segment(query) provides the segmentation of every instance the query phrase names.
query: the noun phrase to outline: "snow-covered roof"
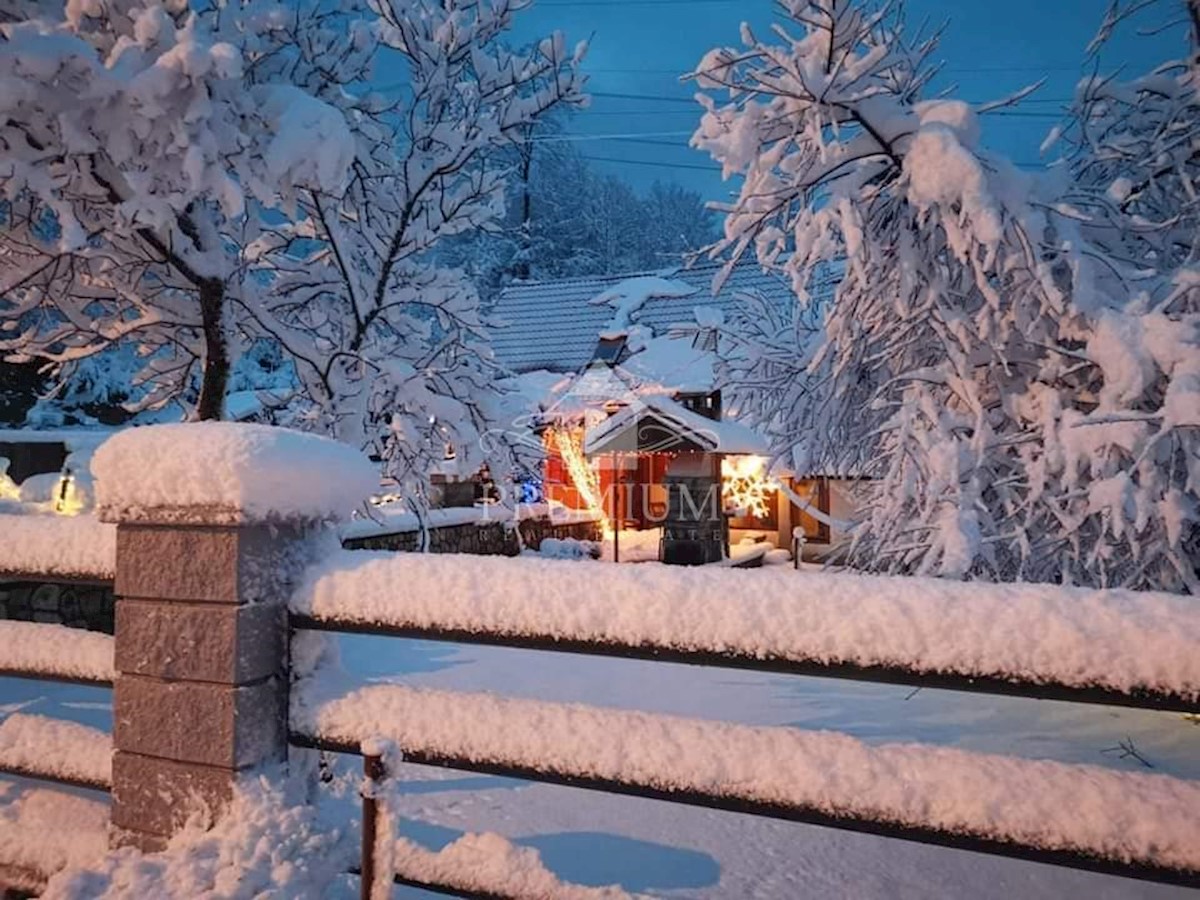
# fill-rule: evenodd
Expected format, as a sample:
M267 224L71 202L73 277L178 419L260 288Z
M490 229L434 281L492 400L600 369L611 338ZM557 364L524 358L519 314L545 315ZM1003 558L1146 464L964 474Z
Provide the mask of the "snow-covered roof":
M97 446L117 431L117 428L102 428L81 426L76 428L64 427L52 429L41 429L14 427L0 429L0 443L31 444L58 443L64 444L68 449L89 448Z
M769 449L765 439L755 431L735 421L709 419L664 396L658 396L627 406L588 428L584 440L584 451L589 454L602 453L611 450L632 451L650 449L679 449L679 444L688 444L699 450L716 453L766 455ZM670 432L673 444L659 448L644 447L647 425L657 424Z
M696 323L696 307L730 310L739 303L738 292L758 291L769 298L778 297L781 303L791 302L792 295L787 284L776 275L765 273L753 262L736 266L719 294L713 296L711 288L722 264L707 261L690 268L648 273L631 273L551 281L515 283L499 295L493 312L498 324L492 330L492 347L498 362L513 371L549 370L559 372L577 372L591 360L601 334L611 332L625 311L633 324L650 331L652 336L661 336L673 325ZM682 286L694 287L694 292L684 293Z
M224 404L225 416L232 421L247 421L271 409L284 406L295 392L289 389L249 389L226 393Z

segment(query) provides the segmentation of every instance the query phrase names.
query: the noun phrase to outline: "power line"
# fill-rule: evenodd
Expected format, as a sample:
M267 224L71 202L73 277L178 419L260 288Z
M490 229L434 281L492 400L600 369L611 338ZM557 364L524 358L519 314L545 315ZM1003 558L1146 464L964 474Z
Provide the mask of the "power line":
M581 155L581 158L588 161L612 163L623 165L637 165L651 167L675 169L690 169L714 173L720 170L718 165L706 166L695 164L659 162L655 161L622 159L618 158Z
M634 6L691 6L699 3L714 4L724 4L741 3L741 0L604 0L603 7ZM543 0L538 4L538 8L596 6L596 0Z
M529 138L525 143L568 143L580 141L613 140L629 140L636 143L638 138L661 136L690 136L695 130L676 130L672 131L656 131L597 134L592 133L557 135ZM665 141L639 141L643 143L652 143L665 146L682 146L678 143Z
M688 98L658 95L635 93L596 91L591 91L590 95L596 97L658 102L683 103L695 107L699 106L694 98ZM1073 102L1068 98L1040 98L1038 102L1068 103ZM971 104L979 104L990 101L965 101ZM1012 112L1019 112L1019 109L1013 108Z
M685 169L703 171L711 173L718 171L719 167L715 162L712 166L684 163L674 163L646 160L639 160L597 156L581 155L580 158L587 161L626 165L675 169ZM1047 163L1012 161L1012 165L1024 169L1038 170L1047 168Z
M1013 66L1002 65L998 66L944 66L939 71L943 73L989 73L1022 72L1038 73L1047 72L1080 72L1082 67L1078 64L1073 65ZM672 68L623 67L606 67L588 68L587 71L594 73L623 74L666 74L683 75L695 70L697 62L687 64Z
M590 96L609 98L662 102L685 103L693 107L698 107L697 103L693 98L673 97L633 93L591 91Z

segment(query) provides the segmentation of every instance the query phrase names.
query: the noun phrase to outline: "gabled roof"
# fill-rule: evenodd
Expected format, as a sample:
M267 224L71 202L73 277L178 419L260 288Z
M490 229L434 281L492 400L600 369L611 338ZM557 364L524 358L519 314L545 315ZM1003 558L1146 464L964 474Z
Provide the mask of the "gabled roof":
M579 372L592 358L600 336L614 320L613 306L590 303L594 298L631 279L658 276L692 285L697 291L689 296L654 296L642 303L633 317L636 325L650 330L656 337L663 334L673 325L694 324L696 307L714 307L727 311L739 304L738 292L758 291L785 304L794 300L786 281L750 262L737 265L717 296L712 295L712 285L723 264L705 261L690 268L648 273L628 273L551 281L514 283L501 292L492 311L497 324L491 330L492 346L497 362L515 372L542 370L561 372Z
M588 427L585 436L583 450L589 455L613 451L623 452L681 450L696 450L715 453L765 455L768 451L767 443L757 432L737 422L726 420L712 420L690 410L672 399L660 396L646 399L623 408L602 421Z

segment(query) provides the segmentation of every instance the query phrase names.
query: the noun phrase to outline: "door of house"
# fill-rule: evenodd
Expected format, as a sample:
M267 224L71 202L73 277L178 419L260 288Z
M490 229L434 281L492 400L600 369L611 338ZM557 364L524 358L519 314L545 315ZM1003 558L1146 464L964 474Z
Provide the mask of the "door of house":
M828 480L825 478L793 479L792 490L794 494L806 501L814 508L828 517L830 510L830 493ZM811 542L826 544L830 542L830 526L812 516L793 503L791 507L791 520L793 527L800 524L804 529L805 539Z
M625 509L629 510L629 521L632 527L639 529L661 527L667 512L667 498L664 478L669 456L665 454L644 453L637 456L636 466L628 471L623 488L627 495Z

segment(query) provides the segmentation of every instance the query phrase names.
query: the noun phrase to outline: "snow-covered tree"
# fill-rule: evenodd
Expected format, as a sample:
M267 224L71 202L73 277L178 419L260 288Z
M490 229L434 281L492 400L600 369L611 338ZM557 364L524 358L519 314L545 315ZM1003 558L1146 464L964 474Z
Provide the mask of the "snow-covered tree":
M700 251L711 243L719 233L714 216L698 193L673 182L654 181L641 203L644 213L643 229L651 241L651 250L660 262L670 262L671 254L692 254Z
M700 251L719 235L716 219L699 194L673 183L656 182L642 197L619 177L599 174L574 147L571 136L552 130L547 134L535 133L530 144L518 157L510 187L507 217L493 230L466 235L448 245L446 260L468 268L485 299L491 299L505 284L515 279L541 280L664 269L682 264L689 255ZM517 174L528 170L528 180Z
M1141 506L1114 497L1173 444L1144 432L1117 439L1105 417L1145 386L1138 379L1139 358L1117 383L1119 361L1091 357L1118 353L1120 340L1098 338L1112 315L1131 308L1125 273L1061 214L1054 183L1019 171L980 145L980 109L949 99L922 100L937 36L905 38L898 4L875 6L848 0L787 0L788 22L765 41L743 26L742 48L716 49L706 56L695 74L702 88L728 90L728 103L703 95L705 114L693 141L743 178L739 199L726 207L725 237L714 250L736 258L752 250L761 264L789 274L799 301L789 320L765 324L738 345L728 367L743 379L742 404L777 438L777 451L799 470L826 467L855 471L874 479L850 552L853 563L876 570L1009 579L1066 580L1178 588L1197 584L1184 549L1178 512L1195 500L1195 475L1176 472ZM814 314L815 295L833 265L840 275L832 299ZM1119 455L1098 446L1132 439ZM1107 453L1104 472L1093 464Z
M1186 0L1153 0L1149 3L1114 0L1088 52L1097 52L1118 28L1145 24L1156 35L1173 26L1187 35L1179 55L1136 77L1102 73L1090 59L1092 73L1080 82L1066 136L1069 175L1055 210L1064 240L1102 263L1091 280L1080 270L1073 285L1074 303L1088 314L1087 338L1071 348L1074 376L1080 387L1069 403L1042 403L1046 436L1041 465L1071 512L1072 544L1088 551L1071 574L1148 586L1200 588L1200 152L1200 5ZM1168 21L1146 21L1157 13Z
M510 145L544 114L583 101L578 64L585 46L569 50L558 33L516 51L504 45L515 15L529 4L521 0L388 0L373 5L379 17L378 40L403 73L404 95L393 107L355 120L357 151L349 184L341 193L315 188L296 193L296 215L266 229L246 249L238 298L253 331L279 342L291 360L310 405L302 412L309 425L372 449L388 461L391 474L418 494L432 462L442 460L447 443L454 445L464 465L480 460L478 437L486 428L485 398L494 380L477 293L462 271L439 264L439 249L453 237L492 226L504 216L506 179L511 173Z
M317 5L303 4L290 12L273 5L226 5L195 11L183 0L114 0L5 5L0 31L0 351L17 360L47 359L59 381L70 377L77 362L123 345L143 362L130 389L149 407L192 391L198 417L219 417L229 369L231 251L263 212L284 205L299 188L338 190L354 156L342 113L296 85L305 54L323 54L307 61L307 69L334 72L357 54L320 36L325 15ZM311 40L303 47L294 40L299 29Z

